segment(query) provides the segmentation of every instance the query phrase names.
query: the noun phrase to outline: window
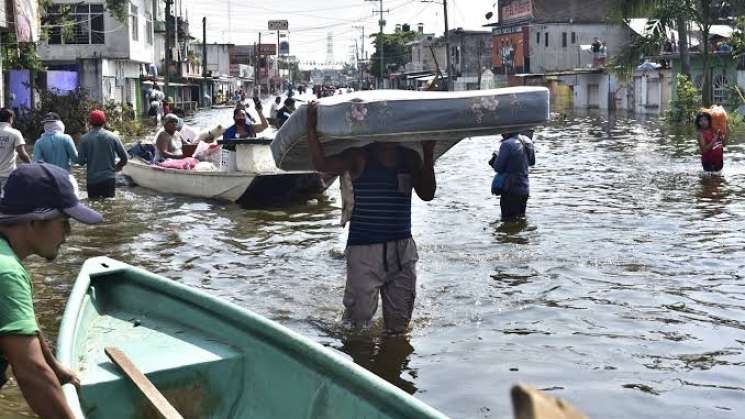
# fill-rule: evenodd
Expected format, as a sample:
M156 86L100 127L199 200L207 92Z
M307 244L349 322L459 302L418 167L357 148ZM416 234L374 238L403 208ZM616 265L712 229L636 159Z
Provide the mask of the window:
M132 40L137 41L139 40L139 30L138 13L138 9L135 5L131 4L130 7L130 20L131 32Z
M567 46L567 34L568 33L564 32L562 34L562 47L566 48Z
M145 27L146 35L146 40L148 44L152 45L153 43L153 33L154 29L153 24L153 19L151 14L150 13L146 13L146 29Z
M536 35L536 44L540 44L540 40L541 36L540 32L537 32Z
M727 92L729 89L727 76L723 74L720 74L713 77L713 102L720 104L725 104L727 97Z
M576 39L576 32L572 32L571 35L571 42L572 44L576 44L577 40Z
M545 47L549 47L549 34L547 31L545 34Z
M82 5L71 5L53 4L48 7L48 25L49 31L48 43L51 45L74 44L105 44L104 17L104 6L100 4Z

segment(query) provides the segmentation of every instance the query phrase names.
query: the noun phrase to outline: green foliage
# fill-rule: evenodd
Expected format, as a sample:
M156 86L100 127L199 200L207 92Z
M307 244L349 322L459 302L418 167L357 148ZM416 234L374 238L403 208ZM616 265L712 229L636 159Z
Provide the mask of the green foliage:
M148 132L150 128L143 119L137 119L135 110L126 105L120 105L113 101L109 101L102 107L107 116L107 128L119 134L124 141L142 137ZM93 108L101 108L101 106L97 104Z
M86 130L86 118L93 105L85 91L79 90L72 92L68 95L57 95L47 90L39 91L39 107L32 111L19 114L16 119L16 128L22 132L27 139L36 140L43 132L43 125L42 121L46 113L51 112L55 112L59 114L66 128L66 132L72 136L77 137Z
M690 79L686 76L682 74L676 74L676 99L672 101L666 117L670 123L675 123L685 122L690 125L694 120L696 115L702 106L702 96L700 90L698 90Z
M39 138L43 132L43 125L42 121L47 112L54 112L59 114L65 126L65 132L76 139L87 131L87 116L92 109L103 109L107 115L107 127L113 131L118 131L124 140L144 136L149 129L143 121L137 119L135 111L126 106L122 106L111 101L103 105L90 100L86 90L79 89L66 95L58 95L46 90L39 92L39 107L33 111L22 113L17 116L15 125L23 134L25 138L33 141Z
M401 31L390 34L383 34L383 41L384 63L386 73L389 71L395 71L406 64L410 58L410 47L406 45L416 39L416 32L412 31ZM373 35L376 39L376 50L371 57L370 62L370 71L373 76L380 78L381 76L380 72L379 35Z
M129 0L105 0L105 6L110 12L118 21L122 23L126 23L129 16Z
M733 55L735 58L739 58L745 55L745 17L738 17L736 20L734 31L729 41L729 42L733 47Z
M38 54L36 44L32 43L18 43L14 32L5 32L0 35L0 39L2 39L2 61L4 69L28 69L34 72L42 71L46 68Z

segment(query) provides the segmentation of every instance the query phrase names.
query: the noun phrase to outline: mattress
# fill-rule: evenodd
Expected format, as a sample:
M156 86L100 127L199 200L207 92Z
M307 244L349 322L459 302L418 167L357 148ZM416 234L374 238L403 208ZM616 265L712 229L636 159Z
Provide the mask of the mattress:
M503 132L528 130L549 120L549 90L542 87L516 87L499 89L458 92L422 92L395 90L364 91L319 99L317 131L326 156L338 154L350 148L363 147L374 142L398 142L421 153L421 141L436 140L435 158L439 158L464 138L498 134ZM277 133L270 147L277 166L284 170L314 170L306 140L306 127L307 105L303 105L296 110Z

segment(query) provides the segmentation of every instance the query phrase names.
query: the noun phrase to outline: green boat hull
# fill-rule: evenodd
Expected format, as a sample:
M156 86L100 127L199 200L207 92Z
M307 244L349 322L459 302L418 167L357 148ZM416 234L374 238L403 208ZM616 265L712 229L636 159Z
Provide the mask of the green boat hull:
M305 418L309 419L340 418L445 418L445 416L336 353L261 316L184 285L108 258L94 258L85 262L68 301L59 336L57 355L60 362L78 372L82 383L80 391L69 385L64 386L66 398L80 418L139 418L158 417L137 390L105 356L104 347L112 346L120 348L186 418Z

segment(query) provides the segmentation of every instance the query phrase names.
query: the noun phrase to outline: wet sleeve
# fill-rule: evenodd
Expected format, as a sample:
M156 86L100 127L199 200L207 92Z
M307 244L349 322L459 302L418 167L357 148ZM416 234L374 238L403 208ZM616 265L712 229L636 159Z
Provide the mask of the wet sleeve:
M500 147L496 160L493 165L493 167L497 173L502 173L506 172L510 151L508 147L508 144L503 142Z
M34 146L33 151L33 158L32 160L36 162L41 162L43 161L42 148L42 144L39 144L39 140L38 139Z
M0 335L35 335L39 330L34 312L31 286L27 278L23 275L13 272L5 272L0 275Z
M14 148L16 148L18 147L26 144L23 135L19 133L15 137Z
M114 137L115 147L116 154L117 154L120 160L121 161L125 163L128 161L128 155L124 147L119 138Z
M73 139L69 136L68 135L67 140L68 156L73 163L76 163L78 160L78 155Z

